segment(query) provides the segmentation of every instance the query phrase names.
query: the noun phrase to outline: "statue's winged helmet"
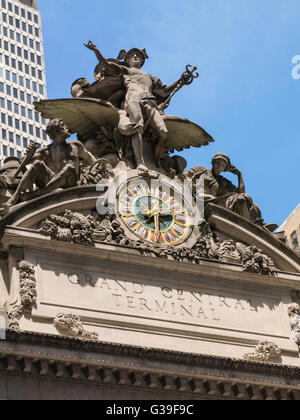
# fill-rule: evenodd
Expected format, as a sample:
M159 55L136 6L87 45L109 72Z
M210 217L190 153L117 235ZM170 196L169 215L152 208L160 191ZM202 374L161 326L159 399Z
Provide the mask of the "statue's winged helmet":
M121 50L117 58L117 60L122 61L125 63L126 63L127 59L134 54L135 54L139 55L142 59L143 63L142 63L144 66L145 60L149 58L149 56L148 56L145 48L141 50L137 48L133 48L128 51L127 51L123 49Z
M141 50L137 48L133 48L128 51L127 52L124 48L120 51L118 56L117 59L111 58L107 59L108 62L125 65L128 58L134 54L135 54L139 55L142 59L142 67L144 64L146 59L150 58L147 54L145 47ZM100 74L103 67L101 63L98 63L94 71L94 76L96 80L99 80L99 74Z

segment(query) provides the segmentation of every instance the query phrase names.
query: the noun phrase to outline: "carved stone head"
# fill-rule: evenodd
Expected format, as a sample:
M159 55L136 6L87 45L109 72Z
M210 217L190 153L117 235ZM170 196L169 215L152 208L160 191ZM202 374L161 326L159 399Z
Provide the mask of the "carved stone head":
M141 50L137 48L134 48L126 52L126 50L121 50L118 57L118 60L124 60L124 63L129 67L133 67L140 68L144 66L145 60L149 58L145 49Z
M231 162L229 156L224 153L219 153L213 157L212 160L213 169L216 174L217 175L218 175L222 172L224 172L228 171L231 166Z
M61 119L52 119L48 124L46 128L46 131L50 138L54 140L60 137L64 139L66 139L71 136L71 134L68 129L68 128Z

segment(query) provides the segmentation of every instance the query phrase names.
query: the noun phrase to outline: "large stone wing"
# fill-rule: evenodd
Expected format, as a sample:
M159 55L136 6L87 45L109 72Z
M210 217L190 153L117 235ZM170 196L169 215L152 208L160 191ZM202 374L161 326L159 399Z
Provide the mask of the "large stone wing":
M118 126L119 119L118 110L114 107L103 100L93 99L86 99L81 98L77 99L67 99L45 100L34 103L35 109L42 114L44 118L50 119L61 118L68 127L72 134L77 133L79 139L84 140L94 138L99 127L109 125L114 127Z
M166 115L164 119L169 132L166 148L168 151L173 152L174 150L181 151L188 148L193 147L198 147L205 146L214 141L211 135L210 135L202 128L196 124L186 119L174 116L170 116Z

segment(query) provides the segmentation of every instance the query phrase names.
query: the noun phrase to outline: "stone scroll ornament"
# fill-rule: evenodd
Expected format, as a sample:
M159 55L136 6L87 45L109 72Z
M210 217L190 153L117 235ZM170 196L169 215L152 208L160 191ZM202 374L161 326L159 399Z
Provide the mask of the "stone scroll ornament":
M266 341L261 341L257 346L254 351L253 353L248 353L244 355L244 360L263 362L278 361L282 353L278 346L274 343Z
M33 307L36 302L37 293L36 292L36 284L35 271L34 266L25 261L19 263L18 271L19 269L20 287L20 301L19 305L16 305L12 310L8 312L8 325L9 329L17 331L21 330L20 329L19 324L20 320L24 314L31 314Z
M73 336L73 337L77 337L82 339L93 340L98 340L99 336L97 332L90 332L86 331L79 317L71 314L62 314L62 313L57 315L53 322L55 326L58 330L62 330L67 332Z

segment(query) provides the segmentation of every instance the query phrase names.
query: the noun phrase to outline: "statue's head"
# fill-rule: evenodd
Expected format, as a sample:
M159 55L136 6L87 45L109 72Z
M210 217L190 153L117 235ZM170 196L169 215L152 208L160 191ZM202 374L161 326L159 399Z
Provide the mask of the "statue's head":
M229 156L223 153L219 153L212 158L213 172L217 175L221 174L220 173L228 171L231 166L231 162Z
M4 160L4 164L0 169L0 176L1 174L3 176L11 174L10 175L18 169L20 165L20 160L17 158L13 157L9 157Z
M61 119L52 119L48 124L46 128L46 131L49 137L54 140L64 140L71 136L71 133L70 133L68 128Z
M149 58L147 54L145 49L139 50L141 49L134 48L126 52L125 50L121 50L118 57L118 60L124 60L124 64L128 66L130 68L138 68L138 69L142 68L145 62L145 60Z

